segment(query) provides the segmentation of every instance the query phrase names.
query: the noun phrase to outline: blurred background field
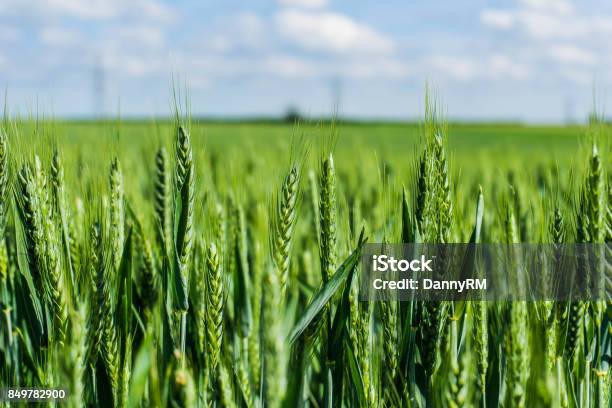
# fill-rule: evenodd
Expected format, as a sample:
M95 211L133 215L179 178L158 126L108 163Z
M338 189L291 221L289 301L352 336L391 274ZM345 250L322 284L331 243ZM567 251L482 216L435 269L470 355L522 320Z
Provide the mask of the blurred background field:
M582 170L578 164L588 152L591 140L587 126L554 126L511 124L450 123L448 131L448 149L452 174L457 191L505 178L511 174L534 183L546 173L561 171L564 182L570 182L569 172ZM289 124L281 121L222 122L194 120L192 126L194 154L205 156L198 164L215 160L220 164L221 178L242 189L246 173L254 173L260 177L277 179L290 161L291 146L301 138L311 147L309 167L315 170L321 140L331 133L331 122ZM74 158L78 157L83 166L67 168L68 183L81 181L90 169L95 177L103 174L112 156L122 157L128 178L138 180L147 179L148 175L138 173L150 170L155 149L170 139L174 124L164 121L68 121L42 125L38 133L48 136L40 138L34 137L32 142L45 144L51 139ZM354 173L359 175L363 187L380 181L379 172L384 167L386 172L397 177L400 187L413 173L416 154L421 148L422 125L418 123L380 122L339 122L336 127L338 135L334 151L339 174ZM198 178L204 182L210 176L203 168Z
M471 160L475 154L493 155L498 159L510 159L509 152L531 155L545 155L565 160L574 152L586 131L584 126L541 125L480 123L450 123L449 128L449 147L460 157L465 157ZM278 121L194 121L192 131L195 138L204 138L211 148L238 149L248 146L269 148L283 139L289 139L294 133L314 134L329 127L329 122L291 124ZM365 148L379 150L387 154L401 154L411 150L418 138L420 125L416 123L382 122L339 122L338 127L340 134L338 141L338 153L350 152L354 149ZM141 121L72 121L60 122L55 125L62 132L56 136L63 142L93 141L89 139L121 132L121 144L127 141L142 145L148 143L150 137L156 137L161 132L170 132L173 124L169 122Z
M500 171L517 165L527 170L542 166L554 166L554 163L570 164L576 159L577 151L588 145L587 129L583 126L557 126L508 124L450 123L448 134L448 146L454 165L458 168L472 167L470 171ZM302 135L313 143L330 130L330 122L292 124L268 121L239 122L193 121L192 131L194 149L229 155L227 159L254 151L259 158L283 156L287 152L293 139ZM157 142L171 134L173 126L170 122L138 121L68 121L43 126L45 132L66 148L80 150L85 157L91 154L97 157L106 150L115 151L128 156L135 150L145 151L156 146ZM341 122L337 124L338 136L335 152L341 165L355 166L359 167L374 164L382 159L393 168L410 164L413 153L418 147L421 126L417 123L381 122L366 123L354 122Z

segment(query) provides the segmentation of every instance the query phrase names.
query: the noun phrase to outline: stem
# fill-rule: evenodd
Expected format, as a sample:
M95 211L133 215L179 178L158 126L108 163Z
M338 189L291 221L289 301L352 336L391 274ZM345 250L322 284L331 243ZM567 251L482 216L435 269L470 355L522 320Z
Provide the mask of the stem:
M181 356L185 356L186 338L186 320L187 312L185 311L181 311L180 334L180 338ZM183 359L183 365L185 360L186 359Z

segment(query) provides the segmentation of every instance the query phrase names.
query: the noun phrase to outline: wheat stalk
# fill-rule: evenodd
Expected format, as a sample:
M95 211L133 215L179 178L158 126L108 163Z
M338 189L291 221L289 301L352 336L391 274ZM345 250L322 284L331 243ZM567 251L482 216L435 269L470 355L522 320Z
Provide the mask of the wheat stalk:
M262 326L263 338L264 390L265 399L268 405L273 408L277 408L281 406L285 391L286 383L284 353L284 342L281 330L282 326L280 311L283 303L280 296L281 292L281 288L276 269L268 267L263 278L263 286L267 288L262 304L263 316L263 328Z
M120 365L118 351L118 344L114 313L114 306L112 298L111 283L109 274L113 265L109 266L106 261L104 252L105 240L101 224L95 223L92 228L91 237L92 253L93 257L91 261L94 268L95 290L97 315L96 320L97 340L99 343L99 356L102 360L108 376L115 400L118 396L119 376Z
M518 301L508 303L505 317L508 324L505 330L504 347L506 358L506 392L505 401L508 406L525 407L527 378L529 374L528 359L528 349L526 337L527 329L527 309L526 302L520 297L524 295L524 287L519 282L518 293ZM507 243L512 244L520 242L514 205L510 204L506 207L505 222L505 238ZM515 192L512 186L510 186L510 198L507 202L512 203ZM515 268L518 277L519 263L512 260L511 268Z
M195 406L196 398L196 391L193 376L190 370L183 365L184 357L180 352L175 351L173 359L171 375L170 379L171 383L171 388L168 406L179 407L191 407Z
M86 309L84 304L79 304L76 308L70 311L69 318L69 340L66 344L61 357L61 362L62 384L66 384L69 391L69 402L71 407L80 407L85 406L84 396L85 392L83 381L86 369L86 360L87 346L86 341L87 337L86 318Z

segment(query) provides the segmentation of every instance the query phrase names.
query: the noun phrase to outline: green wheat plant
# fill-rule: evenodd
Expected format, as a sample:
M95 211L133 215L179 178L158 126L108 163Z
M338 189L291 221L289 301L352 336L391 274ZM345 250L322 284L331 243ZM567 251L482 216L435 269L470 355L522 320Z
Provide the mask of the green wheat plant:
M553 128L563 136L547 136L538 151L536 136L543 129L530 126L449 124L438 97L427 90L423 117L417 125L359 124L337 120L295 125L202 123L176 108L172 120L160 120L155 129L145 123L127 121L118 130L127 137L105 138L106 122L35 121L6 115L0 127L0 387L65 388L67 407L474 407L609 407L612 402L612 304L608 298L524 301L530 290L525 281L515 281L519 301L493 301L483 298L455 301L433 299L366 301L364 244L488 244L514 246L523 243L548 245L559 251L573 242L601 249L605 274L596 288L611 293L612 194L609 125L599 117L583 126ZM563 257L557 256L544 268L546 291L552 290ZM446 271L456 262L449 250L439 255ZM579 284L592 275L577 267L573 278ZM523 274L518 257L509 259L512 269ZM558 157L547 150L559 143ZM512 144L518 152L499 152ZM0 407L20 406L0 400Z

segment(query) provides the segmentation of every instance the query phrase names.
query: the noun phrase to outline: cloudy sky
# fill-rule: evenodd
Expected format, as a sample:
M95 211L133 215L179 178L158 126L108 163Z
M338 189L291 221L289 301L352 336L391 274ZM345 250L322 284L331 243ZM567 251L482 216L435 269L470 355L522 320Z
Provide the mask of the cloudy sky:
M0 1L0 86L8 88L8 98L13 111L48 113L58 116L83 116L121 111L122 116L149 116L169 113L173 74L189 85L193 114L229 116L256 115L280 115L291 105L310 115L330 114L337 97L342 115L367 118L413 118L421 112L424 85L428 80L439 91L451 119L518 119L527 121L562 122L568 118L582 120L592 105L594 88L603 110L612 90L612 1L521 0L517 1L449 0L426 1L372 0L190 0L178 2L163 0L4 0Z

